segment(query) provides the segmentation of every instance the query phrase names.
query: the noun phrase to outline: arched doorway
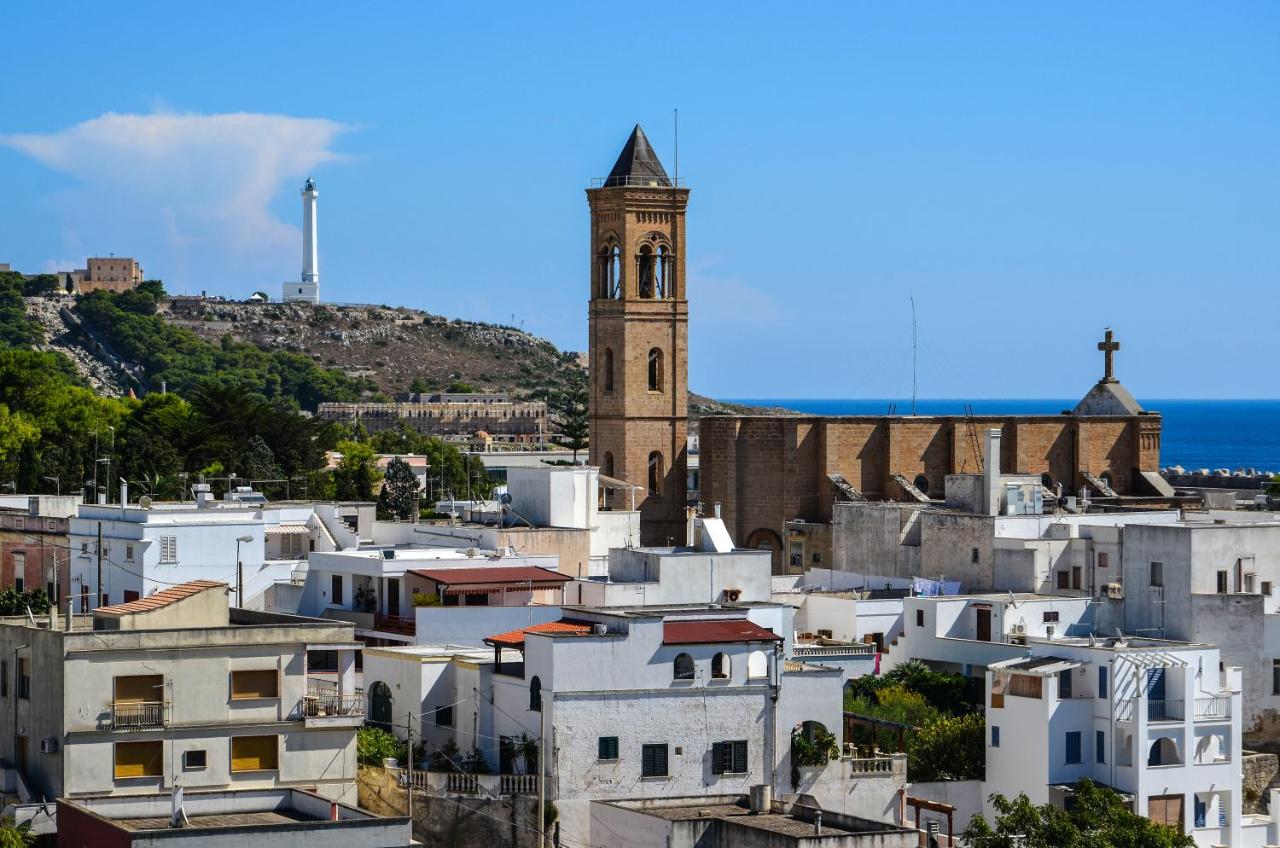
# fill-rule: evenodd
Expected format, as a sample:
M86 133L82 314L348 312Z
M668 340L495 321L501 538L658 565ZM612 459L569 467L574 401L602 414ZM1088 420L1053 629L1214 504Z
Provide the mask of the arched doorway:
M746 547L750 549L772 551L772 571L775 575L784 573L782 569L782 553L783 549L781 537L773 530L766 528L760 528L753 531L748 535Z
M369 724L389 731L392 720L393 712L393 697L389 686L381 681L377 681L368 689L370 702L369 709Z

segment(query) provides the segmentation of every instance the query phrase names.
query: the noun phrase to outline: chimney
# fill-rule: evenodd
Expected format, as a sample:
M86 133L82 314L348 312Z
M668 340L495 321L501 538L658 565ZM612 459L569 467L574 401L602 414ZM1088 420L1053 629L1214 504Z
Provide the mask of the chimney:
M128 503L128 482L124 478L120 478L120 500L122 515L124 510Z
M696 545L695 532L695 517L696 511L691 507L686 507L686 547L692 548Z
M814 835L819 837L822 833L822 810L815 810L814 817Z
M992 516L1000 514L1001 473L1000 468L1001 431L997 428L986 429L984 465L984 501L985 513Z
M717 520L721 518L721 503L717 501L714 505L714 516Z
M750 787L750 811L752 815L756 814L769 813L771 809L771 784L758 784Z

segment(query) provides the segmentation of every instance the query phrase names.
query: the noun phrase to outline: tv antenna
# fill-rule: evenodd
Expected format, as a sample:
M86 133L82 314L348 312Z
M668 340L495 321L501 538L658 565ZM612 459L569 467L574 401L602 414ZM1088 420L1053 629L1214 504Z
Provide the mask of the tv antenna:
M918 370L917 362L918 358L917 327L916 311L913 296L908 298L911 306L912 318L912 340L913 350L912 365L913 369L912 394L912 417L916 416L917 412Z

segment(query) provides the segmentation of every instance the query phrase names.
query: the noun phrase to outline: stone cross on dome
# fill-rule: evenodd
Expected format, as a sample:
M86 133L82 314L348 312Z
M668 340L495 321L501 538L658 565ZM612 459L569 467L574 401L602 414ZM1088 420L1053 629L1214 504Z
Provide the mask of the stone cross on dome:
M1098 350L1103 351L1105 359L1105 369L1103 381L1108 383L1117 382L1114 373L1114 353L1120 349L1120 343L1114 340L1113 333L1110 328L1106 328L1104 340L1098 343Z

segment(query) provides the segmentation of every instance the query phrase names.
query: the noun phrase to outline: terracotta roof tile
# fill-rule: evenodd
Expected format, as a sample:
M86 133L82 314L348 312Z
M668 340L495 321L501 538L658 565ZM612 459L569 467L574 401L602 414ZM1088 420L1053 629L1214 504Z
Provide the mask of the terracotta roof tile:
M199 579L162 590L136 601L96 608L93 614L125 615L146 612L162 608L206 590L220 587L226 589L228 584L215 581Z

